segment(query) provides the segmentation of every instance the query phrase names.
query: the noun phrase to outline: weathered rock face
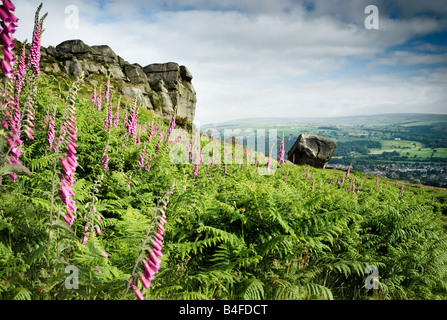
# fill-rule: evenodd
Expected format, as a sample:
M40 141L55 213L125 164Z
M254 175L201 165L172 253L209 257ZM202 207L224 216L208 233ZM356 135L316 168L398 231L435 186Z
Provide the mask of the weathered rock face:
M319 135L308 133L304 133L299 136L297 140L288 153L288 160L296 164L300 164L302 165L306 164L318 168L325 168L335 151L337 146L335 142L325 137Z
M149 84L161 97L166 109L164 112L172 113L174 108L177 106L177 115L186 118L194 118L196 101L196 93L191 82L192 76L185 66L180 66L176 63L171 62L163 64L152 64L145 67L143 69L147 77Z
M171 119L176 110L178 118L184 118L187 122L192 123L195 113L196 101L196 93L192 84L192 76L186 67L173 62L158 64L151 64L144 67L137 64L130 64L119 56L107 45L88 46L82 40L67 40L56 46L41 47L41 70L45 73L50 73L54 74L63 73L69 76L77 77L84 71L86 82L94 86L103 85L104 90L105 84L96 79L98 75L110 76L112 87L122 95L134 99L140 92L139 99L142 106L154 112L158 117Z

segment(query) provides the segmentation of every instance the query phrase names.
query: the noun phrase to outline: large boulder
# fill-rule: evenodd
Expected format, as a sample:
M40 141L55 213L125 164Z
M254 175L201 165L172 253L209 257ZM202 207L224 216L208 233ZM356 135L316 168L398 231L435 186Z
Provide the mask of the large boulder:
M232 136L225 139L225 143L231 144L233 146L242 146L242 144L239 140L239 139L234 136Z
M304 133L299 136L297 140L288 153L288 160L296 164L306 165L310 165L317 168L325 168L335 151L337 146L335 142L330 139L326 137L314 134L308 133Z

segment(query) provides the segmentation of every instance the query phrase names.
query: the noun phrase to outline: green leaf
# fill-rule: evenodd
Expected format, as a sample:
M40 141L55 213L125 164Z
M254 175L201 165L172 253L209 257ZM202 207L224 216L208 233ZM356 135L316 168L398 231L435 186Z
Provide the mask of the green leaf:
M2 176L13 173L18 174L23 174L29 177L31 177L31 172L24 166L20 164L7 164L1 168L0 169L0 176Z

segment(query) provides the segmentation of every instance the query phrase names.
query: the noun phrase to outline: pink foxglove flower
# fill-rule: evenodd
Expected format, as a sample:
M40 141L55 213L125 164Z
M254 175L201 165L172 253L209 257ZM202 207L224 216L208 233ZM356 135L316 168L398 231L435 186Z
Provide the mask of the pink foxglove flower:
M147 261L149 266L156 272L158 272L160 268L160 264L157 264L152 261L153 260L148 259L148 261Z
M31 45L31 52L29 57L30 61L29 65L32 65L37 76L40 72L40 68L39 68L41 53L40 54L41 42L41 27L39 21L36 21L33 34L33 39Z
M131 116L128 122L127 127L129 133L132 138L135 138L137 133L137 105L135 101L134 107L133 107Z
M198 164L195 165L194 174L193 172L194 176L196 176L198 175Z
M151 286L151 284L149 280L150 279L147 279L144 275L143 273L141 276L140 274L140 280L144 288L147 289Z
M153 240L152 243L153 248L159 251L161 250L161 246L159 242L155 240Z
M151 282L155 277L155 275L159 270L161 262L160 258L163 256L162 250L163 242L163 233L165 229L163 226L167 222L165 218L166 214L162 208L157 209L162 215L157 217L158 222L157 226L158 228L155 234L150 240L151 245L148 253L148 257L143 263L143 273L139 277L141 283L144 288L147 289L151 286ZM136 282L133 283L134 289L136 286ZM139 294L136 292L135 293L138 298Z
M118 128L119 118L120 102L119 100L117 106L115 113L114 119L113 121L113 125L117 128Z
M19 19L14 15L15 7L10 0L2 0L3 4L0 8L0 16L2 32L1 31L0 44L2 45L3 55L4 57L1 61L0 67L3 72L8 78L12 77L14 73L13 66L16 60L13 56L15 52L13 50L15 46L13 42L14 38L13 35L16 31L17 23Z
M109 125L109 114L108 110L106 110L105 119L103 126L104 124L104 130L107 131L108 131Z
M107 105L109 103L110 93L110 81L109 79L107 83L105 95Z
M266 166L268 172L269 171L271 170L271 163L272 159L270 154L268 158L267 167Z
M103 153L102 156L102 163L104 171L106 171L108 167L108 163L110 158L109 157L106 153L108 151L106 146L106 148Z
M285 163L284 158L285 153L284 140L284 135L283 133L280 146L278 154L278 162L281 163Z
M25 76L25 43L22 48L22 53L21 57L19 61L18 69L16 73L15 87L16 95L15 101L17 105L19 105L20 95Z
M153 264L152 267L149 263L149 260L143 263L144 273L147 279L153 278L156 272L153 267Z
M96 104L96 108L100 111L102 107L102 101L101 94L101 90L99 90L99 94L97 95L95 100Z
M289 170L287 170L286 175L284 179L284 183L287 183L287 181L286 181L289 174Z
M134 287L134 292L138 299L139 300L143 300L145 299L143 295L140 290L141 289L139 289L136 287Z
M145 157L145 151L146 153L145 147L144 149L140 156L139 168L141 171L142 166L143 168Z
M154 120L152 120L150 132L149 130L149 143L150 145L150 141L154 133Z
M48 141L50 149L52 148L55 134L55 129L54 131L55 126L56 110L56 106L52 115L52 116L49 117L49 124Z
M176 123L176 114L175 112L170 126L168 130L169 134L171 134L175 127Z
M67 141L67 147L66 151L65 158L61 158L61 162L63 171L63 174L61 178L61 198L62 202L66 205L66 212L68 216L70 221L67 223L71 226L73 222L77 208L73 199L74 193L72 189L75 181L74 177L77 164L77 157L74 155L77 153L76 149L77 145L73 139L69 138ZM76 123L76 119L73 114L66 123L71 136L76 137L76 131L74 125ZM71 113L74 114L74 107L71 107Z

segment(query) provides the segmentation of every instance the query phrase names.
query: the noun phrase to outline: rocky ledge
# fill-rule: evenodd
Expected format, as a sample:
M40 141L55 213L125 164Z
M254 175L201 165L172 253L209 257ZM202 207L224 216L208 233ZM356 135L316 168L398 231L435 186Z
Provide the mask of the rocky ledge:
M176 109L178 119L183 119L188 123L192 123L195 114L196 100L196 93L192 84L192 76L186 67L173 62L152 64L143 67L136 63L131 64L119 56L107 45L98 45L90 46L79 40L67 40L56 46L41 47L41 71L48 74L72 76L77 77L84 71L86 82L99 90L101 85L104 91L106 83L102 83L106 77L110 76L111 86L123 96L133 99L140 93L138 97L140 104L162 118L171 119Z

